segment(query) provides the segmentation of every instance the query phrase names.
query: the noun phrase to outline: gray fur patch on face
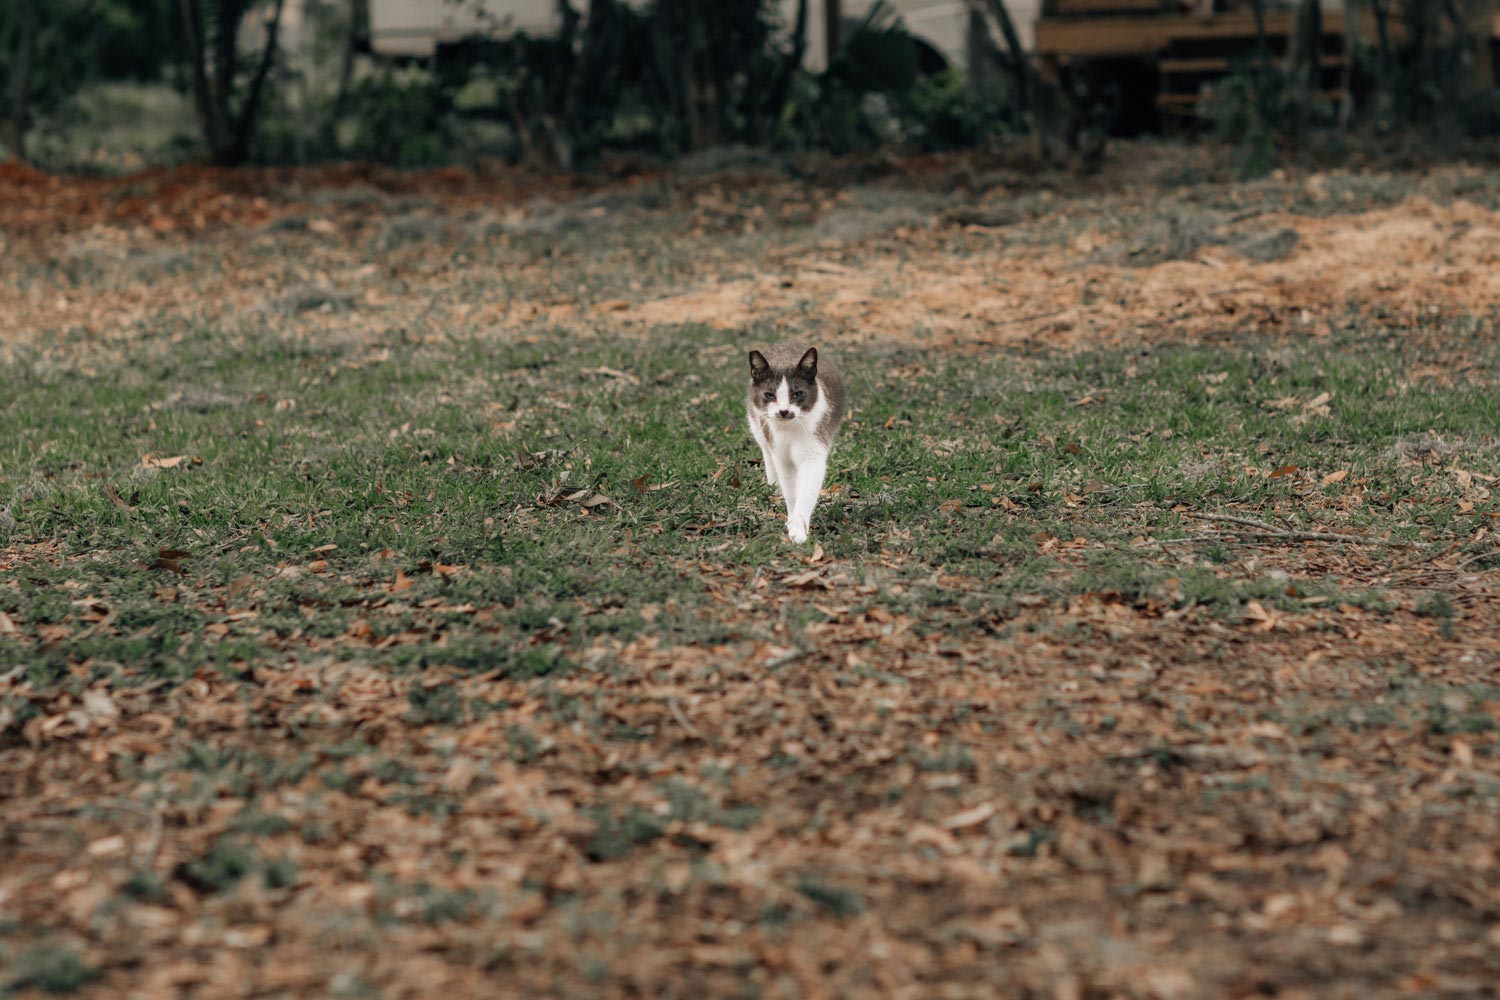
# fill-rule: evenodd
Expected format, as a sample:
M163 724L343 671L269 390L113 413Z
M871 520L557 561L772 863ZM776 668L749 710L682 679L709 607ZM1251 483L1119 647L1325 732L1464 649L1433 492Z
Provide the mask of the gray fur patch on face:
M809 411L816 405L820 389L815 375L809 375L802 369L777 369L767 365L758 371L752 367L751 397L760 407L771 407L776 403L781 385L785 383L788 403L791 408L804 412Z
M749 351L750 378L746 382L745 407L753 425L769 433L777 426L790 425L813 431L824 446L831 446L844 416L844 385L834 367L821 357L818 349L791 341L776 344L763 351ZM814 412L820 412L816 427L804 427L805 420Z

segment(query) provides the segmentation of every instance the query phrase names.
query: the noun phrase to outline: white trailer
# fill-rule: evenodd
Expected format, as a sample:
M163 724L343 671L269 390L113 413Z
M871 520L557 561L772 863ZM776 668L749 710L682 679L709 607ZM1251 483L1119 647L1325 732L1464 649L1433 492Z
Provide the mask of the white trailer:
M478 34L502 37L514 32L549 35L561 26L556 0L387 0L370 0L370 44L376 54L394 57L431 57L440 47ZM941 54L950 65L963 65L966 53L967 9L963 0L887 0L886 6L901 19L909 31ZM806 67L816 72L828 66L829 0L808 0ZM1025 45L1031 46L1033 24L1040 9L1040 0L1011 0L1008 6ZM843 23L863 19L874 4L874 0L837 0L834 7ZM796 14L798 0L778 0L783 26L789 31ZM644 6L645 0L626 0L634 6Z

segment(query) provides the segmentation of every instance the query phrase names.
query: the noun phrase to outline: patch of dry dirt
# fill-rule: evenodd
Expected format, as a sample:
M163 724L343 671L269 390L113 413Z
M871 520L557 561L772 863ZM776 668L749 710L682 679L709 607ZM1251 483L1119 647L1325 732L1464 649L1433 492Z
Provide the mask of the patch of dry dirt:
M1100 343L1115 344L1167 332L1192 337L1244 325L1319 325L1354 308L1407 319L1492 310L1500 295L1500 214L1463 201L1446 206L1413 197L1395 208L1328 218L1279 213L1256 218L1255 228L1277 227L1298 234L1291 254L1273 262L1256 262L1221 247L1204 247L1194 258L1139 268L1089 262L1113 239L1096 231L1085 231L1063 247L1008 246L973 228L958 253L926 233L905 232L900 252L881 252L855 266L822 261L827 248L788 257L779 270L756 277L714 281L615 313L619 320L646 324L693 323L733 329L775 317L813 316L835 329L881 339L914 339L980 346L1024 342L1063 347Z
M0 175L1 240L16 266L0 288L0 342L11 349L45 334L104 345L131 340L141 322L164 311L232 324L283 303L290 287L323 284L374 329L406 328L419 318L455 330L497 333L552 328L639 330L670 323L737 328L813 318L838 337L974 346L1025 343L1062 348L1163 336L1194 338L1246 329L1321 329L1351 311L1404 321L1460 312L1487 314L1500 296L1500 213L1468 200L1411 195L1394 206L1328 215L1325 174L1289 180L1269 203L1242 214L1200 212L1205 231L1160 237L1167 246L1132 245L1159 220L1198 224L1181 199L1097 179L1071 193L1068 178L1049 178L1040 196L1013 177L983 194L947 190L953 210L934 211L940 195L900 186L902 173L857 198L824 179L795 183L771 174L732 179L634 178L627 187L547 187L540 179L501 172L390 176L374 171L161 174L117 182L47 178L10 169ZM867 216L851 239L827 239L818 219ZM629 283L617 277L660 248L676 255L673 267L639 269ZM417 304L397 290L418 277L435 292ZM923 159L910 166L910 184L931 185L933 165ZM464 254L441 265L423 250L456 243ZM265 251L273 241L296 251L292 262ZM310 309L290 320L317 328L320 310ZM961 225L954 221L988 216L1004 225ZM1119 219L1130 214L1149 223L1122 231ZM1255 248L1286 238L1268 260Z

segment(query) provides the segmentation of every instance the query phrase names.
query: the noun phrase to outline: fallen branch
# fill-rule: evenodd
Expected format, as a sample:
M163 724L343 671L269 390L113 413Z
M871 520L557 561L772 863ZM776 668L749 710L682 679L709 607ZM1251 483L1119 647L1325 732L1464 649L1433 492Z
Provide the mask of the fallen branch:
M1463 540L1458 540L1445 545L1441 543L1434 544L1416 555L1406 560L1388 567L1384 570L1383 575L1389 575L1424 563L1448 554L1463 544ZM1461 563L1460 568L1467 564Z
M1216 541L1224 541L1226 537L1222 534L1198 534L1169 539L1147 539L1134 543L1132 547L1166 547L1172 545Z
M1274 532L1284 530L1277 526L1264 521L1237 515L1217 514L1186 511L1183 516L1210 521L1236 523Z
M1456 569L1461 570L1474 563L1483 559L1500 556L1500 548L1494 548L1470 556L1462 560L1456 564Z
M679 706L676 698L668 698L667 703L672 714L681 727L692 736L701 738L701 733L691 722Z
M76 815L92 809L130 813L148 820L149 827L145 840L135 852L135 863L138 867L147 868L153 867L162 843L164 827L163 812L158 808L150 808L122 799L114 799L86 803L74 806L59 806L45 807L35 810L33 815L50 817Z
M640 379L635 375L615 369L603 366L582 369L580 373L598 375L626 381L633 385L640 385Z
M1204 520L1242 525L1256 530L1252 532L1238 531L1236 534L1273 537L1290 541L1311 541L1383 546L1402 546L1408 543L1387 539L1330 532L1287 529L1248 517L1192 512L1183 512L1185 516Z

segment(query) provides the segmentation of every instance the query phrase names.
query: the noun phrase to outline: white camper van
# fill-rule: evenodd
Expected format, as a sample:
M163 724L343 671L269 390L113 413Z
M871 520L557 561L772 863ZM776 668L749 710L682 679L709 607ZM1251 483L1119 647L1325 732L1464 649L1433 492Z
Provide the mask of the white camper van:
M393 57L429 57L441 47L478 34L502 37L508 33L548 34L556 31L560 23L556 0L469 0L460 4L447 0L370 0L370 45L375 54ZM901 18L907 29L938 52L949 65L960 65L964 61L967 21L966 5L960 0L886 0L886 7ZM808 0L806 67L817 72L828 64L829 16L833 12L841 22L857 21L866 16L876 0L837 0L830 11L830 0ZM1008 4L1025 43L1029 46L1032 25L1039 9L1039 0L1024 0ZM779 0L783 24L790 25L795 19L797 0ZM626 0L639 6L646 0Z

